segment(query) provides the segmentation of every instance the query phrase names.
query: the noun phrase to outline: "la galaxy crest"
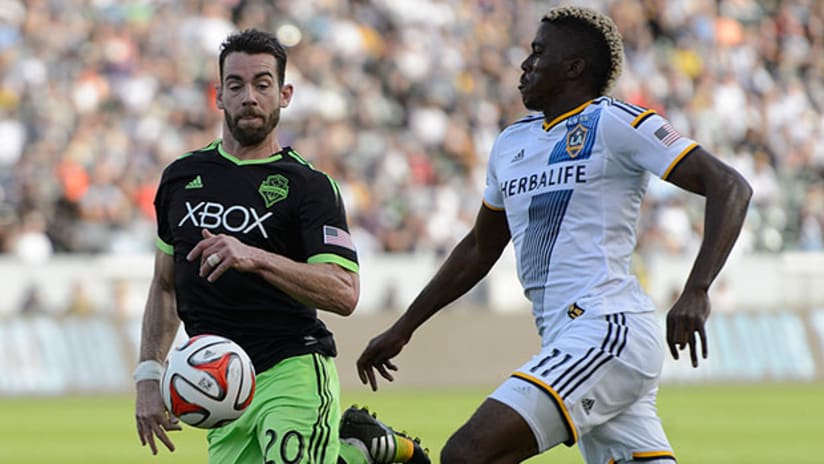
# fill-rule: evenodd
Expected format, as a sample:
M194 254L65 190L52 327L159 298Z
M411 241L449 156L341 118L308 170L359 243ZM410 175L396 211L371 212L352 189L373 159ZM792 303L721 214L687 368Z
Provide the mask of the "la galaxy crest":
M268 208L287 197L289 193L289 181L285 176L278 174L274 175L271 175L261 182L258 191L263 198L266 206Z
M585 127L580 121L575 126L568 131L566 137L566 145L565 149L570 158L574 159L583 149L586 143L589 128Z

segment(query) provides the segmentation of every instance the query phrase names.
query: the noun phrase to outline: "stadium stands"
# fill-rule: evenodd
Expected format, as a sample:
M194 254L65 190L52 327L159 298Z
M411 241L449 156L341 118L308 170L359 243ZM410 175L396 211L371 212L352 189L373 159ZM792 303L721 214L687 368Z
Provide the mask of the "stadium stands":
M542 9L556 2L512 1L311 1L291 2L187 0L182 2L40 1L0 0L0 195L0 249L34 261L55 252L120 253L151 251L154 236L152 201L160 170L180 153L204 145L217 135L222 116L213 105L217 46L229 30L252 27L274 30L291 49L287 80L297 85L294 103L285 113L280 137L341 182L360 252L444 251L464 233L478 208L487 154L496 131L525 113L516 89L520 61ZM627 66L614 95L664 113L675 125L746 174L755 187L755 200L740 248L765 251L824 250L824 185L821 180L824 163L821 72L824 43L824 3L807 1L681 0L662 3L616 0L601 3L616 20L626 38ZM701 221L691 203L698 200L655 181L652 186L638 251L662 250L675 253L694 250Z
M0 319L0 357L22 372L0 383L0 395L37 390L40 394L89 389L89 384L66 385L60 348L74 345L81 354L112 338L123 344L121 352L96 352L102 366L117 362L124 368L90 375L106 389L122 390L131 384L121 359L133 360L155 234L152 201L162 168L183 152L204 145L217 136L223 115L214 106L218 45L229 31L251 27L273 30L290 49L286 79L297 87L293 103L284 113L279 131L282 145L290 144L342 184L355 240L364 261L362 311L378 318L406 303L421 285L408 279L431 274L438 257L464 234L479 207L487 154L498 131L525 113L516 89L521 63L539 17L558 1L508 0L305 0L290 2L255 0L114 1L110 0L0 0L0 255ZM824 246L824 111L824 2L809 0L582 0L574 3L602 8L614 17L625 38L627 63L613 96L660 111L680 130L743 172L755 189L752 209L726 276L714 288L719 360L706 376L711 380L824 378L824 292L820 272ZM664 309L697 248L702 221L700 200L653 179L640 226L638 270L656 302ZM508 257L484 283L475 306L528 315ZM737 345L738 333L773 325L785 327L799 365L780 371L766 350L740 353L733 348L756 346L749 337ZM57 332L66 344L43 349ZM680 382L689 376L673 369L667 379ZM359 351L363 340L356 338L347 353Z

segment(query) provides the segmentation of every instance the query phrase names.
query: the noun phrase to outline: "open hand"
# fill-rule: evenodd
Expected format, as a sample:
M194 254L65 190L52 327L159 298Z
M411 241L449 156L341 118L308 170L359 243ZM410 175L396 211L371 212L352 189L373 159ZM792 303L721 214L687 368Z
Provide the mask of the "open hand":
M395 379L389 371L398 371L397 366L391 362L391 358L399 354L403 347L408 341L408 337L401 336L395 328L391 328L372 339L357 360L357 369L360 380L364 384L368 383L373 391L377 391L377 380L375 374L375 369L384 378L390 382Z
M686 290L679 298L667 314L666 325L666 339L671 353L674 359L679 360L679 351L688 346L689 348L691 362L693 367L698 367L697 344L696 333L701 343L701 352L702 358L707 359L708 351L705 324L710 312L710 302L706 291L700 290Z
M169 413L165 407L160 393L159 382L155 380L144 380L137 383L137 391L135 411L137 430L142 446L149 445L153 455L157 454L158 448L155 442L155 437L163 443L169 451L175 451L175 446L166 433L168 431L176 431L181 429L178 419Z

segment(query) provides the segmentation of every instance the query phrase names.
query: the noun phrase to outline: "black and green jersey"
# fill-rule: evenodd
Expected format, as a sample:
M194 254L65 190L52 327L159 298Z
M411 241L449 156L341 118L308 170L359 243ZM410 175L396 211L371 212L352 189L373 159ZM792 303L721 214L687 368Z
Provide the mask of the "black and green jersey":
M204 148L185 155L171 163L164 171L155 200L158 228L158 248L174 257L175 287L178 313L189 336L208 333L225 336L237 342L248 352L259 373L287 357L315 352L334 357L336 350L332 335L317 317L317 310L295 300L257 275L230 270L213 283L199 276L199 260L188 262L185 255L201 240L203 228L215 234L230 234L246 244L285 256L295 261L311 263L335 263L354 272L358 272L357 255L348 232L344 208L337 185L330 177L314 168L289 146L266 159L243 161L223 151L220 139Z

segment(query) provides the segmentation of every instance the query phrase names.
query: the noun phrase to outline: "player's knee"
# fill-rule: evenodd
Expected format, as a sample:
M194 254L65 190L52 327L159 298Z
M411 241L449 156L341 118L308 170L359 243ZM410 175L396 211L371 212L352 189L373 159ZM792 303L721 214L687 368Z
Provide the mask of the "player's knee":
M459 464L480 462L473 456L472 446L465 440L462 440L459 435L456 434L449 438L441 452L440 462L443 464Z
M482 464L492 462L497 462L501 455L502 449L496 445L498 441L485 439L472 433L469 426L464 426L448 439L441 453L441 458L440 462L443 464Z

